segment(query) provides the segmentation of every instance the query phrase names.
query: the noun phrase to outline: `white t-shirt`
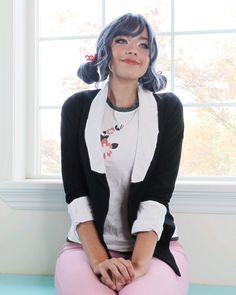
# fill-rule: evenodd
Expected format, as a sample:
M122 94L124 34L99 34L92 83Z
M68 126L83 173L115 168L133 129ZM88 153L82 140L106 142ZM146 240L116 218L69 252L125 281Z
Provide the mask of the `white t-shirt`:
M136 152L138 129L138 107L132 110L127 109L124 111L119 111L107 103L105 108L102 126L101 139L107 179L110 191L109 208L104 227L104 239L109 249L121 251L132 251L134 241L131 237L130 231L128 230L127 209L127 199L129 190L129 186Z

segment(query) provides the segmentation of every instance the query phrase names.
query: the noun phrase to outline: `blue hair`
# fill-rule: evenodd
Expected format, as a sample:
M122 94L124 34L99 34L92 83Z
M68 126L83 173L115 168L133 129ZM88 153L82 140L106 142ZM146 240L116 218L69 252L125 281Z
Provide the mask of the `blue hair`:
M85 82L89 84L96 82L102 81L106 80L110 72L109 66L112 56L111 46L113 39L117 36L121 35L134 37L140 34L146 27L148 34L148 40L150 51L150 61L149 66L146 72L143 76L139 78L139 82L145 90L146 89L155 92L159 91L165 88L167 81L166 77L157 72L154 67L158 54L158 50L155 35L150 25L143 16L134 14L128 13L115 20L108 25L101 33L97 41L96 56L96 61L90 61L85 63L80 66L77 73L80 78Z

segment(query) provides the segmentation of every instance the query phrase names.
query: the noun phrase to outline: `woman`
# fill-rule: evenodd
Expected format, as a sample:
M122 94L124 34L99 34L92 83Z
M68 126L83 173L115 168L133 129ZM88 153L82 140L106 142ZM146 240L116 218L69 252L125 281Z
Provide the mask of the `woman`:
M78 75L83 81L90 83L108 80L102 89L78 92L71 97L63 104L61 125L62 169L63 182L72 225L68 235L68 239L57 260L55 275L57 294L63 295L106 294L137 295L142 294L182 295L187 294L188 284L188 276L186 256L179 242L173 218L169 210L169 204L174 188L179 166L184 127L182 105L179 99L172 93L155 94L166 86L166 78L155 71L154 66L157 56L157 47L153 31L145 19L140 15L126 14L113 22L105 28L98 38L96 56L89 56L88 61L79 68Z

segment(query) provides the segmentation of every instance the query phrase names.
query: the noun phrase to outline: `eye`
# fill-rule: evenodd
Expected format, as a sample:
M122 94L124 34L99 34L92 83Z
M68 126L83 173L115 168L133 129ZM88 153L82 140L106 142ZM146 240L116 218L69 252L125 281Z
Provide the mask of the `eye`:
M141 43L140 42L139 47L147 50L149 49L149 45L146 43Z
M117 44L127 44L128 42L128 40L124 38L120 37L116 38L115 38L114 42Z

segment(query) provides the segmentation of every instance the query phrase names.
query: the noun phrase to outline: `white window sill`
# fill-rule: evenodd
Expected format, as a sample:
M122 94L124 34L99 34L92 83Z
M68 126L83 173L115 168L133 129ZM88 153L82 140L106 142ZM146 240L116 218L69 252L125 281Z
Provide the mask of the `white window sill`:
M66 210L66 206L64 196L62 181L58 180L53 180L32 180L12 181L8 181L0 182L0 198L10 207L14 209L37 210L48 210L57 211Z
M172 211L178 213L195 213L218 214L236 214L236 183L234 179L231 181L217 181L216 179L207 181L199 180L177 180L176 187L171 202ZM64 211L67 207L65 201L62 182L60 179L54 180L33 180L11 181L6 181L0 182L0 199L13 209L36 210Z

